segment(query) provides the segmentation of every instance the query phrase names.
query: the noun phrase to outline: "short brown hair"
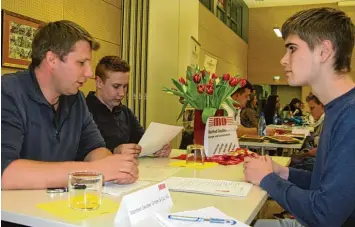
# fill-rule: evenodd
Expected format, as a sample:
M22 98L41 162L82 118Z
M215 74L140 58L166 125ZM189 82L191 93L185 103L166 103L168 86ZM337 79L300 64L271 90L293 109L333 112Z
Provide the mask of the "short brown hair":
M35 67L41 63L45 56L48 51L51 51L58 55L62 62L66 55L72 51L72 49L76 42L83 40L88 42L93 50L99 49L99 43L95 41L93 37L82 27L75 23L71 21L65 20L60 20L62 21L51 22L43 25L39 28L34 37L32 44L32 52L31 56L32 60L32 65Z
M307 102L313 101L319 105L323 105L319 99L315 95L311 94L307 96L306 99Z
M104 82L107 78L107 74L106 73L107 71L118 72L123 72L125 73L130 71L130 67L128 63L117 56L106 56L101 59L96 67L95 74L95 76L97 76L101 78Z
M339 73L350 72L351 68L351 57L354 44L355 27L350 18L342 11L332 8L325 8L316 8L300 11L289 18L282 26L282 35L284 40L291 35L298 35L302 40L306 42L311 50L314 50L315 46L325 40L329 40L332 42L335 52L335 57L333 65L335 71Z

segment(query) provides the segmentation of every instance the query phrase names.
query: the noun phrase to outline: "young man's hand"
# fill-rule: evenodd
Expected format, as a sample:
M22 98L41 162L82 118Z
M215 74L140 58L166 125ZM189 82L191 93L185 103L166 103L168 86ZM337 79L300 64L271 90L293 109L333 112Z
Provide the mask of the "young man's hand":
M168 157L170 154L172 149L171 144L172 143L167 143L169 144L164 145L164 147L160 150L154 153L155 156L160 157Z
M120 145L114 149L114 154L130 154L135 156L136 158L141 153L142 147L136 144L122 144Z

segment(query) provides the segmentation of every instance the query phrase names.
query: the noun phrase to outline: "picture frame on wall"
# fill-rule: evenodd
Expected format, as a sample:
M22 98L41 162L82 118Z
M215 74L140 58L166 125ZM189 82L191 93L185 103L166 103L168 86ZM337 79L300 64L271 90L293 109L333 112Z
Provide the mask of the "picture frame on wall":
M31 18L15 13L6 10L2 10L2 66L20 69L26 69L31 62L31 58L32 42L34 35L37 30L44 22Z

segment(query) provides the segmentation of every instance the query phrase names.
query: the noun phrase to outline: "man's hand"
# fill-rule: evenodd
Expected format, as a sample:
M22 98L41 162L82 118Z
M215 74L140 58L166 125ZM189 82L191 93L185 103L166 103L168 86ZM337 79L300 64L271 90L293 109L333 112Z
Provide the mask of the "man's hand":
M273 163L270 157L271 156L258 156L260 157L252 158L246 157L244 160L244 168L245 180L255 185L260 185L262 179L269 174L273 172Z
M140 154L142 149L141 146L140 146L136 144L122 144L120 145L114 149L114 154L130 154L135 156L136 158Z
M118 184L129 184L134 182L139 178L138 164L137 160L134 155L130 154L122 155L116 154L118 155L114 155L95 161L91 162L92 168L102 173L104 177L104 181L113 181Z
M171 143L169 142L168 144L164 145L164 147L160 150L154 153L155 156L160 157L168 157L170 155L172 147L171 148Z

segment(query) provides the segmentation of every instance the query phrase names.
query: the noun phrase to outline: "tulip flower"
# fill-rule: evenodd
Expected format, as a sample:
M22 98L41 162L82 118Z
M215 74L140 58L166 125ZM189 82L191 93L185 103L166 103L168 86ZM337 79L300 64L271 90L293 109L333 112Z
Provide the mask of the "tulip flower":
M235 87L238 83L237 80L238 79L234 77L230 79L229 83L231 87Z
M230 80L230 74L226 73L228 74L224 74L223 76L223 80L228 81Z
M212 79L215 79L213 80L217 79L217 76L214 72L212 75Z
M207 88L206 86L206 92L208 95L212 95L214 90L212 89L214 88Z
M201 76L200 75L196 73L195 75L194 73L193 80L196 84L200 83L201 79Z
M244 87L247 83L246 79L241 79L241 87Z
M203 93L205 89L205 85L201 84L199 84L197 88L198 92L198 93L202 94Z
M182 84L186 85L186 83L185 79L181 77L180 79L179 77L179 82Z

